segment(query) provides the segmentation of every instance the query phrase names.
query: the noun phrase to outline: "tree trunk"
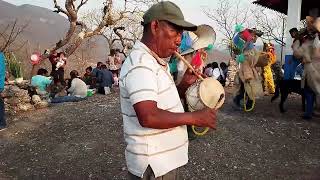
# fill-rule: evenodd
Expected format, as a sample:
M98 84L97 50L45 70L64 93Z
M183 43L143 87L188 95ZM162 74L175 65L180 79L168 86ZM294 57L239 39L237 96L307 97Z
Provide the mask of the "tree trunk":
M239 68L238 69L238 64L235 59L231 59L230 62L228 70L227 83L228 86L231 87L235 84L234 83L235 76Z

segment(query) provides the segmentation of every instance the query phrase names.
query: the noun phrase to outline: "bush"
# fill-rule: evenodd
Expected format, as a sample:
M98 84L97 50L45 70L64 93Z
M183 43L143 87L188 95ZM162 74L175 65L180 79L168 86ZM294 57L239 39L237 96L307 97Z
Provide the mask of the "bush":
M11 75L15 78L19 78L23 77L22 65L20 61L18 61L15 55L13 55L15 54L11 52L9 53L5 53L7 68L7 69Z

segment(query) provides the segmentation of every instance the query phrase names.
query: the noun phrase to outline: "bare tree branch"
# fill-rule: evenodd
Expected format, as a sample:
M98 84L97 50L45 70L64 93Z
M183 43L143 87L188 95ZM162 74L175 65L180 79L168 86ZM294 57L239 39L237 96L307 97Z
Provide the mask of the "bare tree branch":
M10 25L9 23L0 34L0 35L4 40L2 45L0 45L0 51L3 52L4 52L17 40L18 36L20 36L22 32L26 29L29 24L29 22L21 26L18 26L18 21L16 18L15 20L12 24L12 26L10 29ZM9 33L6 32L9 30Z
M57 9L53 11L55 12L58 13L62 12L60 13L62 13L68 16L69 16L68 12L63 9L58 5L57 0L53 0L55 6L53 7Z
M282 31L286 28L282 27L284 22L284 26L286 25L286 20L285 22L286 17L283 15L278 13L274 13L270 14L272 12L265 13L266 9L260 7L256 9L258 10L252 11L252 14L256 23L256 25L264 34L262 38L265 40L270 41L274 41L283 47L285 44L282 39L283 34Z
M88 2L88 0L81 0L81 1L76 10L78 12L80 8Z
M53 0L55 4L56 11L61 12L67 15L69 23L69 27L68 31L63 39L56 43L56 46L51 50L56 50L69 44L65 49L66 55L67 57L71 55L81 44L85 39L90 38L96 35L103 35L108 28L109 35L104 35L108 42L111 47L114 42L113 39L120 40L121 44L125 45L131 37L126 36L132 34L132 27L128 28L128 32L122 35L119 31L114 31L113 28L123 26L118 23L122 22L130 16L136 13L141 12L141 4L148 6L158 0L123 0L124 5L123 8L119 8L117 9L114 5L114 0L104 0L103 6L102 10L98 12L100 16L92 15L87 15L86 18L91 19L95 19L88 24L88 20L79 19L78 16L79 9L85 5L90 0L78 0L80 1L78 6L74 5L76 0L65 0L65 10L58 5L56 0ZM81 26L81 31L76 34L77 26ZM130 42L136 39L140 35L135 35ZM109 25L111 28L109 29Z

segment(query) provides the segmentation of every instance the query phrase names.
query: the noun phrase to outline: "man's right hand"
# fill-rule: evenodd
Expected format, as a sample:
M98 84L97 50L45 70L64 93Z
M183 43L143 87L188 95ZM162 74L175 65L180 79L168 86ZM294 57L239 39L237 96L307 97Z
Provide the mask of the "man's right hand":
M208 127L213 129L217 129L216 128L217 110L215 109L207 108L202 110L194 112L195 113L195 118L196 120L194 125L196 126L203 127Z

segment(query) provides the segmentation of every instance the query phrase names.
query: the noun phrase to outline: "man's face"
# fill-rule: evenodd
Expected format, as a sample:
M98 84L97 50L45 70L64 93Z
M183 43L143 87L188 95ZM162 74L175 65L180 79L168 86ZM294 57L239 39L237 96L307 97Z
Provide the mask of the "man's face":
M181 37L183 30L173 24L166 21L153 21L155 22L151 23L151 28L154 38L157 40L156 43L157 52L160 58L166 58L171 56L178 48L181 42Z

